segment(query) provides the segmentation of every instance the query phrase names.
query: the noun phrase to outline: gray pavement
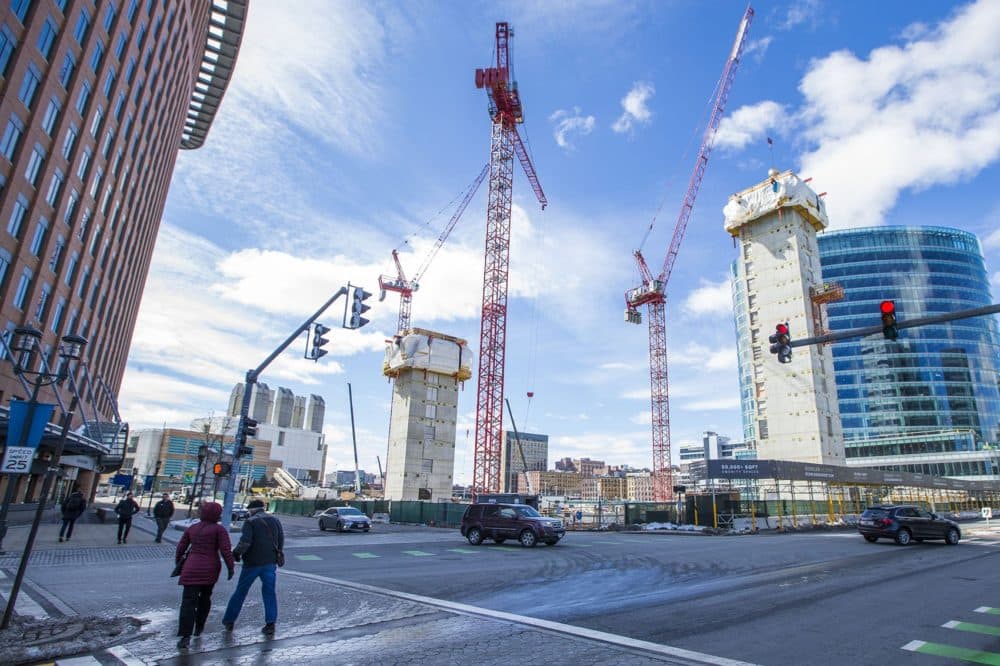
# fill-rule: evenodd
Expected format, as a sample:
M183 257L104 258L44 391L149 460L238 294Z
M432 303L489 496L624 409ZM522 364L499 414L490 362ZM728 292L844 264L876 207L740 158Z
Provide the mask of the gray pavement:
M153 544L153 521L137 515L128 545L115 545L115 524L79 523L71 543L57 543L58 523L43 523L16 611L44 618L79 617L113 618L131 616L145 622L139 634L124 635L119 645L56 659L56 664L79 666L98 664L396 664L507 664L515 654L521 663L570 664L736 664L740 663L665 646L495 610L409 594L300 571L282 570L278 577L279 617L276 637L262 636L263 610L258 588L253 589L232 634L221 631L221 615L236 580L217 583L207 632L184 651L176 650L176 625L181 589L170 576L174 543ZM380 525L370 535L319 533L313 519L281 517L290 535L288 546L294 561L308 561L305 552L312 544L336 548L362 543L358 537L385 545L455 541L455 530ZM0 591L5 598L19 558L0 557ZM11 528L7 552L18 552L28 528ZM167 540L176 541L181 532L167 533Z

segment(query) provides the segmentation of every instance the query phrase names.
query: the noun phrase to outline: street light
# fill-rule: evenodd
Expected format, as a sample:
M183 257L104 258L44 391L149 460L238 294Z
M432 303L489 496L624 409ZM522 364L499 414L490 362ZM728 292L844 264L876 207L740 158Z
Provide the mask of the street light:
M197 492L197 498L200 500L202 493L202 487L204 482L205 470L203 470L204 463L208 452L208 446L203 444L199 446L197 458L198 458L198 468L197 468L191 494L189 498L189 505L187 515L188 518L191 518L192 510Z
M14 364L14 373L23 379L27 377L32 384L32 392L27 407L27 414L19 439L19 446L27 445L35 413L40 406L37 400L39 391L42 386L60 383L69 377L71 363L80 359L87 340L79 335L64 335L59 349L60 365L55 373L50 372L44 360L39 370L34 370L34 357L42 336L41 332L31 327L19 327L14 330L15 341L13 348L16 353ZM75 395L69 409L63 412L60 436L49 460L32 524L0 625L0 630L8 628L49 494L59 469L59 464L78 401ZM6 493L0 515L0 548L7 529L7 513L13 497L14 479L8 474ZM52 410L54 406L44 404L43 409ZM8 453L11 448L8 441Z
M12 347L14 371L17 376L28 379L32 385L32 392L27 404L27 411L17 444L18 447L27 447L32 423L39 406L37 399L41 387L60 383L68 377L70 362L80 360L87 339L77 335L69 335L63 336L59 352L60 362L57 372L53 373L44 365L38 370L34 370L34 356L39 350L42 333L33 327L18 327L13 330L14 339ZM7 484L2 505L0 505L0 554L3 554L3 542L8 528L7 521L9 506L13 502L15 489L18 484L14 473L7 473ZM20 473L30 473L30 466ZM55 406L46 405L42 408L51 408Z

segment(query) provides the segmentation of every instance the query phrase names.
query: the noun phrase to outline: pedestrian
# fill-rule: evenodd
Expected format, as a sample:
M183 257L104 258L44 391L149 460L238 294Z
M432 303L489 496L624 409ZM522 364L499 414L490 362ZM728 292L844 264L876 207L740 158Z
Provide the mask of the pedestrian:
M153 508L154 517L157 524L157 533L155 539L155 543L161 543L163 533L167 528L171 518L175 511L174 505L168 493L163 493L162 498Z
M118 544L126 544L128 535L132 524L132 517L140 511L140 506L133 498L133 494L128 492L125 498L118 502L115 508L115 512L118 517Z
M265 624L261 631L266 635L274 636L277 616L276 579L277 567L284 564L283 547L284 540L282 526L277 518L266 513L263 501L255 499L246 506L251 515L243 524L240 540L233 552L236 560L242 560L242 569L237 585L228 603L223 619L225 631L232 631L247 595L255 579L260 577L265 619Z
M69 541L72 535L75 522L85 511L87 504L78 484L74 484L71 493L65 497L61 505L62 524L60 529L58 542Z
M228 531L218 523L222 513L222 506L216 502L207 502L200 508L200 521L188 527L178 543L175 553L175 563L179 562L186 553L178 583L184 587L179 615L178 636L178 649L189 647L191 635L196 637L202 635L211 606L211 594L221 572L220 556L226 565L229 580L234 576L235 563Z

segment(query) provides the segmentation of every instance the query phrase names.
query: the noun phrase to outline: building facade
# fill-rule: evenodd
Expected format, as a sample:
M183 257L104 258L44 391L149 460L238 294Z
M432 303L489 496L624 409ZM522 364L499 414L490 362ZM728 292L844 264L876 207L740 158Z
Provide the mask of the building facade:
M88 339L81 361L60 389L65 405L74 391L80 395L74 425L93 435L92 449L77 451L94 459L102 472L122 464L124 445L112 451L104 440L109 430L104 424L122 423L116 405L138 311L178 149L196 149L203 143L233 71L245 20L246 0L192 2L20 0L4 3L0 16L0 320L0 334L8 345L15 327L33 327L42 333L42 350L55 354L62 336L76 334ZM0 360L0 404L24 391L6 358ZM56 402L50 388L40 393L41 401Z
M741 390L746 414L744 439L753 442L760 457L813 463L844 464L844 454L831 354L822 345L796 348L789 363L780 363L769 351L769 338L778 323L788 323L794 339L815 334L811 292L823 281L816 235L828 225L824 202L806 183L790 172L779 173L772 169L768 179L732 196L724 209L725 229L737 240L740 255L733 265L734 310L736 318Z
M1000 440L1000 335L996 316L982 316L941 324L902 329L894 342L880 334L840 341L832 345L838 398L848 463L876 468L987 480L1000 478L997 446ZM979 242L974 235L953 228L888 226L831 232L819 236L819 248L824 280L841 284L845 297L826 306L831 329L836 330L879 324L879 302L893 300L899 322L992 304L989 279Z
M503 492L526 492L518 484L518 474L525 471L545 471L548 467L548 435L521 432L519 438L511 431L505 431L504 447L501 452L501 465Z

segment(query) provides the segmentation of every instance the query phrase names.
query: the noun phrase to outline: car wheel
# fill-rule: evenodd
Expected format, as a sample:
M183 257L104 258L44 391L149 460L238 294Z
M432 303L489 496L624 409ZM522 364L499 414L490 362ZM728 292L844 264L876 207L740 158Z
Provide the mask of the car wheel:
M326 526L323 520L321 518L319 521L319 527L320 531L326 531Z
M480 545L483 540L483 536L481 531L478 527L473 527L468 530L467 535L467 539L471 545Z
M534 547L537 543L537 538L535 534L529 529L525 529L520 533L519 537L519 541L523 547Z
M339 533L343 532L343 526L342 522L338 520L335 527L335 531Z
M878 539L878 537L869 535L864 535L864 539L869 542L871 543L875 543Z
M948 545L958 545L960 538L960 534L958 530L954 528L950 528L946 534L945 540Z
M506 538L502 537L494 537L493 541L497 544L503 544L506 540Z
M898 530L895 537L895 541L898 545L905 546L910 544L912 536L909 530L905 528Z

